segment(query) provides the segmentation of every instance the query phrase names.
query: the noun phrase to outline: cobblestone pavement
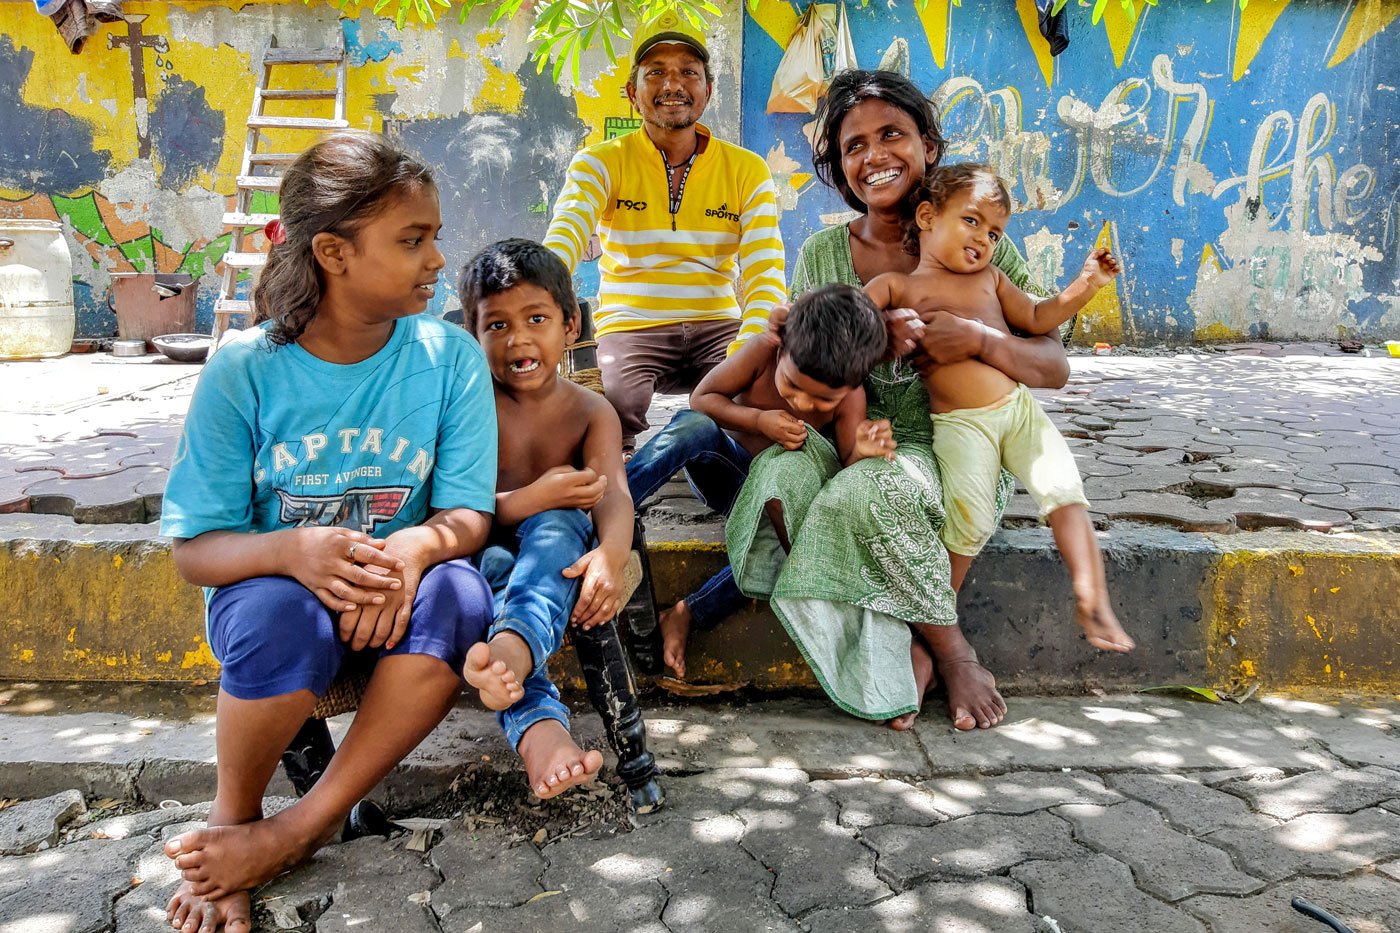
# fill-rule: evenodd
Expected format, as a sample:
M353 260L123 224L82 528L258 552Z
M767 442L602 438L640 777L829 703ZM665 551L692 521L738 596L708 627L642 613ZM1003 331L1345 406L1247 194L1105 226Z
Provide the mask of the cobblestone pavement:
M466 816L445 820L422 853L410 850L410 835L328 846L309 864L255 892L260 929L478 931L569 929L632 931L891 931L1172 933L1313 933L1326 928L1290 910L1290 899L1300 895L1339 916L1356 933L1394 933L1400 923L1400 701L1321 705L1273 698L1236 707L1143 697L1013 700L1011 721L991 733L956 734L930 716L905 735L847 719L818 704L783 701L746 708L682 707L652 711L658 753L668 764L666 808L625 828L586 821L568 833L527 835L476 809L465 787ZM163 907L176 882L160 840L199 823L207 804L105 818L73 792L0 810L0 905L2 933L163 930Z
M1232 532L1274 527L1320 531L1400 530L1400 360L1339 354L1321 345L1258 345L1169 356L1073 357L1071 383L1062 391L1037 393L1074 448L1098 524L1129 521L1196 531ZM164 482L198 367L93 356L0 366L0 462L0 510L65 513L82 523L145 522L157 519ZM679 485L667 488L659 507L674 521L710 521L716 518ZM1034 503L1022 493L1007 511L1008 524L1029 524L1037 517ZM651 414L655 428L664 423L684 399L661 398Z

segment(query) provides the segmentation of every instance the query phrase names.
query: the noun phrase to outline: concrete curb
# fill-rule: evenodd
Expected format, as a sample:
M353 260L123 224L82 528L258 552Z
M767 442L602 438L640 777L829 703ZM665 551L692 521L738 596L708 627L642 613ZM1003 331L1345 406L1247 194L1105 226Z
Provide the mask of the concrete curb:
M1121 689L1161 683L1256 684L1275 691L1332 689L1365 693L1400 693L1400 534L1338 535L1266 531L1221 535L1175 532L1147 526L1116 526L1101 536L1118 612L1140 645L1127 657L1100 655L1077 638L1068 583L1048 530L1004 530L978 561L961 596L960 609L969 637L1002 683L1014 691L1042 693L1082 692L1091 687ZM217 678L219 669L204 639L202 600L197 589L181 582L155 525L78 525L61 515L0 515L0 680L200 682ZM747 684L763 690L816 689L815 681L772 613L756 602L718 630L693 636L690 679L711 684ZM669 606L723 565L722 529L716 524L684 524L648 530L657 602ZM564 680L578 680L571 653L563 652L558 672Z

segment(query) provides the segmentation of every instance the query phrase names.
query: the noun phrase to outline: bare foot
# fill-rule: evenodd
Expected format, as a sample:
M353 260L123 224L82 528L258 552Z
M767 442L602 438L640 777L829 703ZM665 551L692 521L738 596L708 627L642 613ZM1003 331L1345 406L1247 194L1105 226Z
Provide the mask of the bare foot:
M955 728L964 731L995 726L1005 718L1007 706L996 688L994 676L973 657L939 660L938 669L947 688L949 710Z
M251 933L251 917L250 896L247 891L240 891L218 899L209 899L193 894L191 882L183 882L167 907L167 917L173 929L185 933L213 933L221 929L228 933Z
M916 683L916 690L921 702L928 692L937 682L933 659L927 648L916 636L911 642L911 660ZM896 731L906 731L911 729L919 713L917 710L894 718L889 721L890 727Z
M1112 609L1107 594L1100 594L1095 598L1077 602L1076 620L1083 630L1090 645L1101 650L1125 653L1133 650L1135 643L1122 627Z
M518 678L507 662L499 657L505 635L499 635L488 642L479 642L471 647L467 653L463 673L465 680L472 686L478 689L482 703L490 710L505 710L521 698L524 692ZM510 635L511 640L519 641L518 636Z
M693 617L685 600L680 600L672 608L661 613L659 619L663 640L663 659L665 664L673 670L678 678L684 678L686 670L685 658L688 635Z
M596 750L583 751L573 740L570 734L558 720L545 719L529 727L521 738L517 750L524 763L532 791L543 800L559 795L570 788L592 780L598 773L603 763L602 754Z
M308 858L325 839L304 825L306 820L298 820L297 806L269 818L239 825L213 826L175 836L164 844L164 851L176 864L191 893L207 901L219 901L230 895L248 891L288 870Z

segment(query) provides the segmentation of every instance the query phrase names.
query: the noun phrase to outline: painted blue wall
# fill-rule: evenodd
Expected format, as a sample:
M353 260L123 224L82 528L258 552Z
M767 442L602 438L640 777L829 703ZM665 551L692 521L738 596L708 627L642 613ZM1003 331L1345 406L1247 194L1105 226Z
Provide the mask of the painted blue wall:
M968 3L952 8L944 68L940 68L912 0L847 6L858 62L873 68L898 36L908 41L912 79L940 103L951 159L992 161L1024 205L1008 231L1046 276L1064 281L1077 270L1107 222L1127 265L1121 288L1123 339L1136 343L1215 337L1334 339L1343 333L1400 338L1397 182L1400 178L1400 21L1332 68L1327 67L1357 4L1288 0L1245 74L1233 81L1237 39L1260 33L1255 20L1242 24L1235 2L1161 4L1139 19L1121 67L1116 66L1104 24L1091 25L1088 9L1069 3L1071 46L1054 61L1053 84L1048 88L1014 2ZM764 155L779 145L809 173L811 149L802 131L810 116L764 112L781 47L752 17L745 17L742 113L744 145ZM781 220L791 262L804 238L822 226L821 216L848 210L839 197L812 180Z

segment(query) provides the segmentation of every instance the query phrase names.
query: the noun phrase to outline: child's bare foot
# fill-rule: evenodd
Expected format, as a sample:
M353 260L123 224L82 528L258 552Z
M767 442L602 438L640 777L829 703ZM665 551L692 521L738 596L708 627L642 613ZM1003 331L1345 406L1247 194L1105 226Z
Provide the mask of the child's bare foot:
M911 641L911 658L916 684L916 692L921 701L936 683L933 658L921 640L916 637ZM912 728L920 711L917 710L894 718L889 721L889 726L896 731L906 731Z
M463 676L470 685L478 689L483 705L492 710L505 710L521 698L524 693L522 685L510 665L500 657L503 640L508 637L515 641L519 641L518 637L505 633L487 642L480 642L469 648L464 665ZM529 654L527 646L524 651Z
M181 834L167 841L163 849L189 885L189 892L207 901L219 901L228 896L247 891L270 880L305 860L324 842L323 833L310 828L296 812L300 807L295 806L270 818L237 825L214 826Z
M684 678L686 670L685 657L689 631L693 617L685 600L681 600L673 607L661 613L659 619L663 640L663 659L665 664L673 670L678 678Z
M1134 649L1135 643L1122 627L1113 611L1106 593L1092 599L1078 601L1076 609L1076 620L1083 630L1090 645L1101 650L1126 653Z
M558 720L545 719L529 727L520 740L517 750L524 763L531 789L538 798L546 799L559 795L570 788L592 780L598 773L603 763L602 754L596 750L583 751L573 740L570 734Z
M180 933L213 933L221 929L228 933L251 933L251 917L250 896L247 891L240 891L218 899L209 899L193 894L191 882L183 882L169 903L166 916L172 928Z
M953 726L962 731L969 731L975 728L989 728L1000 723L1006 715L1007 706L996 688L994 676L973 657L968 658L941 660L938 669L947 687L948 703Z

